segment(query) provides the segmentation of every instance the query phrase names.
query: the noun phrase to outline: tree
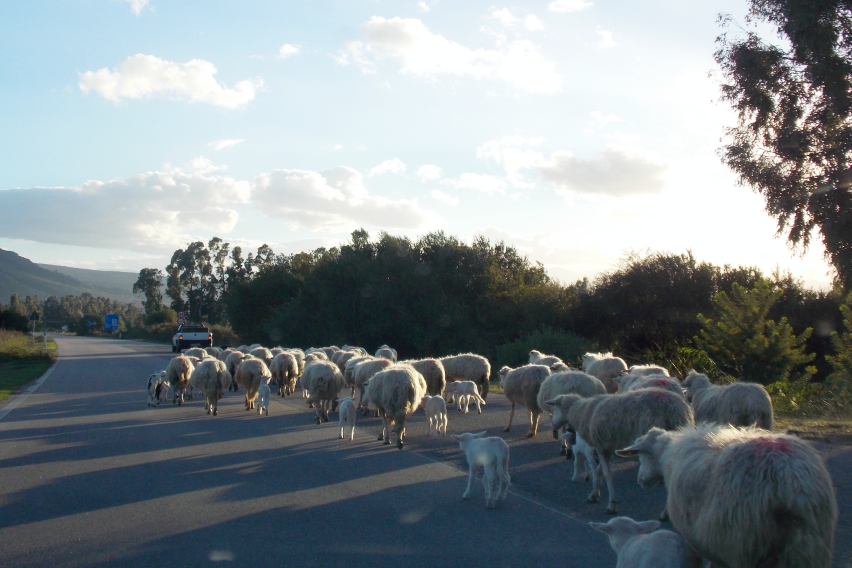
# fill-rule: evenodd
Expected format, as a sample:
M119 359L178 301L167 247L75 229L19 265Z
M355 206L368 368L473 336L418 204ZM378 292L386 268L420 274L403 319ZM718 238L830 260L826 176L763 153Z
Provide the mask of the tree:
M145 308L146 313L151 314L158 311L162 308L162 294L160 290L162 286L162 278L163 274L161 270L153 268L145 268L140 270L138 278L136 282L133 286L133 293L140 293L144 294L146 299L143 303Z
M786 318L782 317L779 322L767 319L770 310L783 293L781 289L773 288L767 279L759 279L750 291L734 282L730 296L724 292L719 292L713 299L716 314L714 319L697 314L702 328L695 339L698 347L707 353L723 372L740 379L767 384L789 380L792 372L810 362L815 355L805 353L805 343L813 331L810 327L797 337ZM811 375L815 370L809 367L803 370L803 375Z
M767 212L777 219L779 235L786 232L788 243L806 249L815 229L819 230L828 258L836 270L839 282L848 290L852 285L852 121L852 5L846 0L751 0L747 24L768 24L776 29L784 47L773 45L753 31L730 34L730 17L719 18L726 30L717 40L719 48L715 55L726 82L722 87L722 96L738 113L738 124L726 131L728 141L720 150L721 160L739 176L739 182L764 195Z
M849 307L852 302L852 295L846 305L841 306L840 310L844 318L844 322L845 332L841 333L836 331L832 333L831 338L832 343L835 349L836 355L826 357L834 371L829 378L845 385L847 389L852 390L852 308Z

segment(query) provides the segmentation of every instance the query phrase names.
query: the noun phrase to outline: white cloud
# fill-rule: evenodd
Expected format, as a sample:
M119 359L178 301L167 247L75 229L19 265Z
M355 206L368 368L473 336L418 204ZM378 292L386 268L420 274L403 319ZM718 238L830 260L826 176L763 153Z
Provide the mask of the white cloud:
M368 175L371 176L381 175L385 173L391 173L400 174L406 171L406 166L402 161L397 158L384 161L370 169Z
M244 139L224 139L208 143L208 146L211 147L217 151L227 148L230 148L245 141Z
M602 48L610 48L615 47L619 45L613 38L613 31L609 31L601 29L598 25L596 32L601 38L597 45Z
M149 0L126 0L131 6L131 10L135 15L139 16L143 8L147 5Z
M293 44L283 44L279 50L278 55L279 58L285 58L293 56L298 54L301 50L301 45Z
M439 180L442 176L442 170L439 166L428 164L424 164L419 167L416 173L417 177L423 182Z
M614 149L606 149L597 159L587 160L574 157L570 152L562 151L554 152L547 162L538 167L542 181L550 183L560 189L593 194L603 194L618 197L637 194L662 192L664 186L663 173L667 170L667 166L654 163L640 156L632 156Z
M446 204L455 206L459 204L460 201L458 197L452 196L437 189L433 189L430 193L433 198Z
M539 31L544 29L544 24L535 14L530 14L525 17L524 22L524 26L527 30L534 31Z
M590 125L594 127L603 127L614 122L618 122L622 119L613 114L609 114L605 115L600 111L595 110L595 111L590 112Z
M593 6L593 2L587 2L583 0L553 0L548 6L548 10L556 12L571 12L580 11Z
M0 224L0 236L51 243L99 248L113 248L147 252L160 251L169 252L200 235L206 239L212 234L225 234L233 229L238 219L236 206L248 202L250 189L249 183L213 173L221 168L214 166L205 158L194 160L195 168L173 168L105 182L89 181L73 188L37 188L0 191L0 209L17 212Z
M498 10L497 8L493 8L492 7L490 17L497 20L504 26L507 27L511 27L516 23L520 21L519 18L515 17L508 8L503 8Z
M441 181L442 184L457 188L469 189L481 192L489 195L500 194L505 194L508 184L505 179L486 174L464 173L456 179L445 179Z
M431 8L431 6L424 1L420 0L417 4L418 8L421 12L429 12Z
M544 162L544 157L542 153L531 149L542 142L542 138L526 138L516 135L489 141L477 149L477 157L489 161L493 161L503 166L507 174L507 177L514 187L531 188L534 184L525 179L522 170L532 169Z
M439 75L469 76L479 79L497 79L509 82L517 88L534 93L552 94L562 89L563 77L555 71L555 64L546 60L529 40L517 40L497 49L472 49L434 33L418 19L396 17L389 20L375 15L361 27L368 40L348 42L345 49L335 59L341 64L358 66L364 73L375 73L377 60L385 57L401 61L400 73L431 79Z
M161 59L151 55L137 54L128 58L111 71L107 68L80 74L78 86L85 93L92 91L115 103L130 99L149 98L153 97L206 103L225 108L239 108L254 99L256 90L264 83L261 79L240 80L231 89L215 81L215 76L218 71L212 63L197 58L185 63L178 63Z
M422 208L416 200L393 200L378 196L370 195L363 183L363 175L350 167L339 167L321 172L302 170L276 170L257 176L253 182L252 204L264 215L282 219L292 228L302 227L309 230L346 231L362 225L370 225L388 229L415 229L428 226L437 218L435 214Z
M340 144L336 144L332 146L332 151L336 151L343 150L346 148L342 145Z

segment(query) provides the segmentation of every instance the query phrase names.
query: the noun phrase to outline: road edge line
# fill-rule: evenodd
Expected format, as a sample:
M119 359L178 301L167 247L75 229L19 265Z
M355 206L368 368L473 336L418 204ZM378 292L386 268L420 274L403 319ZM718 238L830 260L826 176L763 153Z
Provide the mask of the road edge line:
M0 422L40 387L52 373L58 364L59 360L57 356L57 359L49 369L39 378L26 389L15 396L12 401L7 404L0 412Z

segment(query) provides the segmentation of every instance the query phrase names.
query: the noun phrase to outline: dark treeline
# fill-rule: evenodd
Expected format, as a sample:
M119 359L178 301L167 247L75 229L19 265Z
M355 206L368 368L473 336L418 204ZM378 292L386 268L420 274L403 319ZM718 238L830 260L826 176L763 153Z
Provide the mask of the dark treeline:
M831 370L824 356L833 354L830 332L843 329L841 312L842 294L811 291L787 274L764 275L756 268L721 266L696 261L692 255L658 253L628 256L618 268L593 281L583 280L566 286L548 276L542 265L530 262L511 247L479 238L469 245L438 231L414 240L382 233L374 242L364 230L354 232L350 242L339 247L278 256L266 245L244 259L241 250L215 238L206 247L199 241L175 252L166 272L171 309L162 305L160 270L143 269L136 289L145 293L148 316L185 309L203 321L230 325L241 341L275 345L312 346L349 343L372 349L385 342L395 347L402 357L436 356L470 350L488 356L496 366L524 364L529 350L535 348L574 361L587 349L614 351L631 362L660 361L678 372L698 363L714 364L695 344L702 326L697 314L714 317L720 292L730 295L736 284L747 290L764 281L780 292L767 307L766 318L789 326L813 358L803 358L797 373L821 381Z
M0 304L0 327L11 330L28 331L33 328L29 318L34 311L39 317L36 330L46 329L51 330L66 328L70 331L82 335L103 332L104 315L115 314L119 315L120 331L141 327L144 322L144 313L135 304L125 304L103 297L96 297L84 292L81 296L67 295L60 298L52 296L42 301L37 295L20 298L15 294L11 296L9 304Z

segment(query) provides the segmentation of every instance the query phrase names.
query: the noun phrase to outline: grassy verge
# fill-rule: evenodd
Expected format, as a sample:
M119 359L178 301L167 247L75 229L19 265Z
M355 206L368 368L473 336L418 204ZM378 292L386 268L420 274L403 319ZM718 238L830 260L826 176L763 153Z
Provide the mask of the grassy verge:
M784 415L780 416L775 416L775 428L801 437L834 443L852 444L852 418L844 417L829 418L823 417L816 418L808 417L788 416Z
M0 330L0 401L8 398L29 382L41 376L53 363L56 351L56 343L50 340L45 347L41 339L34 341L27 335L22 333Z

